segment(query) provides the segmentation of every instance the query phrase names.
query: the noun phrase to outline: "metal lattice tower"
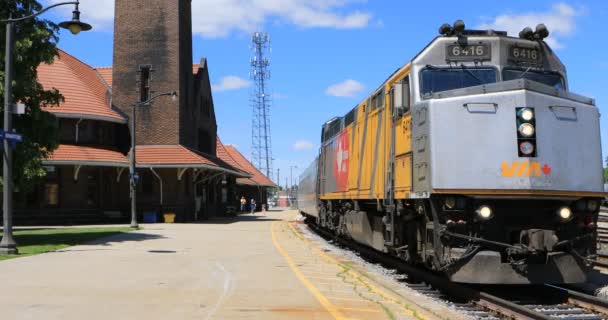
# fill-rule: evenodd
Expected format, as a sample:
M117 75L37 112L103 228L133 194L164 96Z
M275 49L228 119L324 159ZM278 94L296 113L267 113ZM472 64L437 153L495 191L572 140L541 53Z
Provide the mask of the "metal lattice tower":
M255 32L252 37L252 48L255 54L251 59L251 77L254 81L254 87L251 98L251 103L253 111L252 126L252 159L255 166L268 177L272 178L272 155L270 125L270 96L268 86L268 81L270 78L270 73L269 69L270 61L265 55L270 51L270 38L267 32Z

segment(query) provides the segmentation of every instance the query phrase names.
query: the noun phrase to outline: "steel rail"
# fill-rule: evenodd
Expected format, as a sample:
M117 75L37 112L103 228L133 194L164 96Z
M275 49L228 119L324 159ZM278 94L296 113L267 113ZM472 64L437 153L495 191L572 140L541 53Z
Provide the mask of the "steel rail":
M556 293L564 295L568 302L579 307L590 310L594 312L600 313L604 315L608 315L608 301L597 297L572 290L554 285L548 284L544 286L556 291Z

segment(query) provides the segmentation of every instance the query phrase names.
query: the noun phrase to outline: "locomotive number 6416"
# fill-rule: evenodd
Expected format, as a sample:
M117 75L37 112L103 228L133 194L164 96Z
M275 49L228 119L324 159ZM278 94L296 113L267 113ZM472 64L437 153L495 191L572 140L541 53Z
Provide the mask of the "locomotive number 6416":
M452 61L456 60L460 61L465 60L488 60L491 58L491 54L489 45L485 44L477 44L473 45L469 45L465 46L457 45L449 45L447 48L447 59Z

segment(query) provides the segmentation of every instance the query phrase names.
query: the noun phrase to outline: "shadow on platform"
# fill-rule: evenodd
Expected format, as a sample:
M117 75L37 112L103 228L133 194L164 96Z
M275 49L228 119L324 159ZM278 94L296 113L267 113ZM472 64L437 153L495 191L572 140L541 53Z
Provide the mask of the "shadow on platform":
M27 243L37 243L34 241L40 241L44 240L44 244L68 244L71 246L83 245L84 246L100 246L102 247L109 246L116 243L133 242L137 242L156 239L162 239L167 237L154 234L127 232L118 234L110 232L94 232L92 236L89 232L87 236L88 239L95 238L94 240L87 241L87 239L83 239L84 241L75 240L73 237L68 241L63 240L69 235L60 233L54 234L52 238L47 237L43 239L37 239L35 235L25 235L21 236L20 245ZM84 251L88 251L111 250L100 248L74 249L68 248L60 250L56 252ZM68 236L74 236L72 234Z
M200 221L194 224L230 224L240 222L262 222L277 221L281 221L281 219L270 218L270 217L259 214L254 215L248 214L242 214L244 215L239 215L232 217L215 217L208 220Z
M161 235L144 233L145 229L144 228L143 232L130 232L118 234L100 238L83 244L88 245L100 245L104 246L113 244L114 243L131 242L135 242L157 239L167 238Z

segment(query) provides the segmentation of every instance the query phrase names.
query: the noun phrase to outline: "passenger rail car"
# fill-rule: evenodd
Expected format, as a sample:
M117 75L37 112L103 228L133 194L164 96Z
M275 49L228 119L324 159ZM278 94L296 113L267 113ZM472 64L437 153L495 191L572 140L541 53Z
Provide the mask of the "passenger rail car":
M318 158L302 176L298 196L301 212L310 219L338 235L444 274L455 282L515 284L540 283L578 283L586 280L590 260L596 254L596 227L600 202L604 196L598 108L593 99L569 92L566 70L556 55L543 40L550 34L544 25L538 25L535 31L527 27L516 37L507 36L506 32L487 30L465 30L462 20L452 25L443 25L438 36L407 64L396 71L375 91L345 115L331 119L322 126L321 149Z

